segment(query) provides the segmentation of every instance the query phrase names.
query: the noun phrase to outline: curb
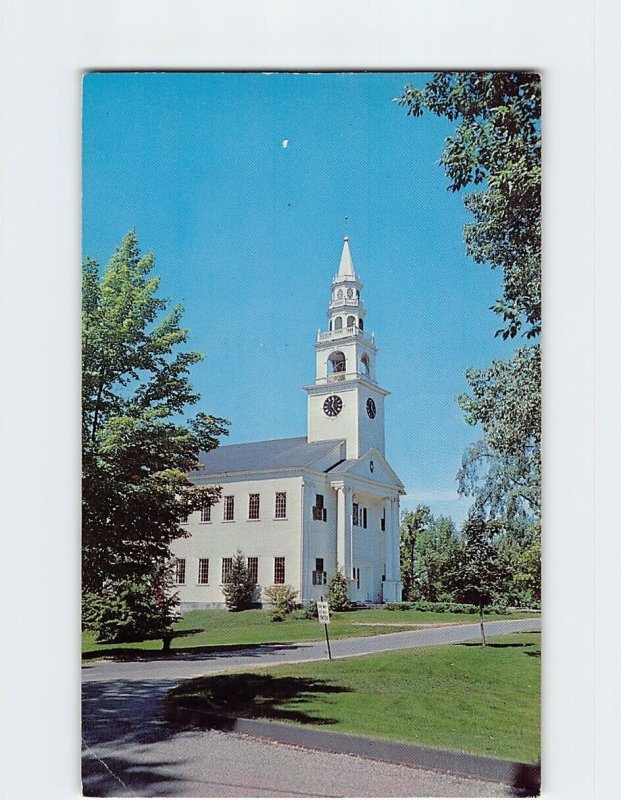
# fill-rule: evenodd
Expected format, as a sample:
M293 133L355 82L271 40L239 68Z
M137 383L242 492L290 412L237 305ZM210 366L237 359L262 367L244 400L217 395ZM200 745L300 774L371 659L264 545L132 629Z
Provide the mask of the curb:
M540 766L465 753L374 739L356 735L302 728L285 724L225 715L167 701L166 706L166 716L169 721L204 728L235 732L290 745L328 752L355 755L379 761L420 768L472 778L487 779L510 786L519 791L516 796L529 797L538 796L540 787Z

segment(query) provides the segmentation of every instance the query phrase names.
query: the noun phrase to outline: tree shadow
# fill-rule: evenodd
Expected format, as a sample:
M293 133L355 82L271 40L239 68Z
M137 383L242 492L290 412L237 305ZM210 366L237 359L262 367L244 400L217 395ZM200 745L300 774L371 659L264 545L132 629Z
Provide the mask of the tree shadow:
M332 725L339 721L334 718L326 717L303 710L300 706L310 704L321 695L354 692L350 687L338 686L323 680L295 677L277 677L252 673L223 674L195 679L175 688L167 695L166 702L174 706L180 704L197 710L248 718L318 725ZM220 727L222 722L215 722L214 726Z
M299 648L301 646L292 643L274 642L266 642L261 644L209 645L198 645L190 647L176 647L167 652L160 650L149 650L121 646L104 648L90 651L82 654L82 661L88 662L100 659L108 659L118 662L140 662L208 659L216 657L230 657L240 654L251 656L282 650Z
M524 648L533 647L535 643L531 642L505 643L490 643L488 642L485 647L502 649L507 648ZM480 647L482 646L481 642L464 642L462 643L456 643L457 646L466 647ZM527 653L528 655L532 655L532 653Z

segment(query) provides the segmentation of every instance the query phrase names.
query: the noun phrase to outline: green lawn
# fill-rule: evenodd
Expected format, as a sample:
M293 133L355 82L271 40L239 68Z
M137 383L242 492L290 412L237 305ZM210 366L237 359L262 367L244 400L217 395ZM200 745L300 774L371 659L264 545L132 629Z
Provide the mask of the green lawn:
M319 640L324 637L324 628L315 620L300 619L300 613L280 623L271 622L267 611L253 610L235 613L224 610L204 610L188 612L175 626L176 635L172 642L171 649L176 652L205 650L230 646ZM477 615L406 611L363 610L352 612L333 613L331 617L330 638L340 638L352 636L366 636L403 630L411 630L423 625L462 622L469 623L478 621ZM88 659L107 657L143 657L148 654L143 651L159 651L162 647L161 638L118 645L97 644L94 634L85 632L82 639L83 658ZM513 614L506 617L491 615L490 620L529 616L525 614Z
M173 690L169 697L240 716L268 719L350 733L463 751L527 762L537 762L540 751L540 635L534 632L492 638L485 648L476 643L447 645L344 659L285 666L249 672L224 674L193 680Z

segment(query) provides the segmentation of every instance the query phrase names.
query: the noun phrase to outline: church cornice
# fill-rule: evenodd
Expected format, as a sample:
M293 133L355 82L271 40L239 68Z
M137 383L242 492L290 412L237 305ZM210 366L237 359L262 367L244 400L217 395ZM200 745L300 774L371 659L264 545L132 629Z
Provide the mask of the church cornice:
M303 387L304 391L311 395L316 394L322 394L326 392L326 388L330 386L330 390L336 392L343 391L347 391L361 386L384 397L388 396L391 393L377 384L358 373L356 377L344 380L334 379L322 383L318 383ZM335 373L329 376L331 378L335 375L339 375L339 373Z

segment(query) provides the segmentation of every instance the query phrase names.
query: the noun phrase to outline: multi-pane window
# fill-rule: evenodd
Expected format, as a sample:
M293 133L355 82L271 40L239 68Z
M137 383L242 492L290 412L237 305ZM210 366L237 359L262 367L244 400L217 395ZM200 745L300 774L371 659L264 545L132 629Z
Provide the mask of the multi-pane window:
M353 578L356 583L356 588L360 590L360 568L353 568Z
M366 529L367 527L367 509L366 507L361 509L361 521L362 527Z
M384 508L382 517L380 521L380 530L385 532L386 528L386 512Z
M176 559L175 564L175 570L174 579L176 584L185 584L185 575L186 563L185 559Z
M248 575L250 580L254 585L258 585L258 557L248 557L247 562Z
M274 584L285 584L285 557L275 557L274 562Z
M321 494L316 494L316 500L312 510L313 520L318 521L327 521L327 510L324 506L324 496Z
M209 559L205 558L200 558L198 566L198 584L209 584Z
M230 582L231 576L233 558L222 558L222 583L225 584Z
M189 515L186 511L186 513L182 513L179 518L179 523L182 524L187 524L189 519Z
M253 520L259 520L260 498L259 494L250 494L249 498L248 519Z
M327 574L324 570L324 558L316 558L315 569L312 575L312 581L313 585L325 585L326 583Z
M352 525L357 526L359 523L359 508L358 503L353 502L352 507Z
M203 523L211 521L211 505L206 505L201 510L201 522Z
M224 521L234 521L234 496L224 496Z
M286 492L276 492L275 499L275 519L282 519L286 518Z

